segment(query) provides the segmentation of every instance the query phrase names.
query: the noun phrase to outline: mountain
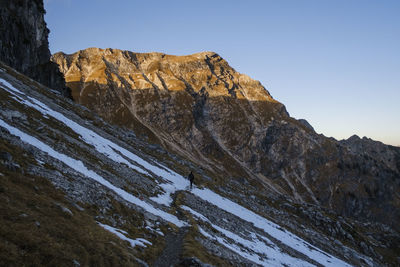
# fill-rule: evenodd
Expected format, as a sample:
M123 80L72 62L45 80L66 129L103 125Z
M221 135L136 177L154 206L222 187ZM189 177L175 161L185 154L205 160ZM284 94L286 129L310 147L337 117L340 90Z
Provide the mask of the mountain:
M0 67L0 266L279 266L397 266L400 262L400 237L395 219L398 214L398 149L366 138L353 137L339 142L316 134L307 121L290 118L283 105L273 99L260 83L236 72L217 54L208 52L182 57L154 53L140 54L125 51L90 49L71 55L58 54L52 59L59 63L72 90L75 102L71 100L63 79L49 60L47 34L42 1L10 0L1 2ZM324 191L329 185L339 189L326 201L315 188ZM186 176L191 170L195 175L194 189L190 189Z
M48 36L49 32L44 19L45 12L42 0L4 0L0 2L0 60L24 74L45 85L61 92L66 96L70 98L70 91L65 85L65 81L56 64L50 61L50 51L48 47Z
M325 266L375 266L396 263L400 238L398 234L385 225L373 223L365 224L339 216L318 206L295 203L288 198L270 199L256 181L243 182L240 186L235 180L223 185L214 182L203 183L209 175L199 166L156 145L152 145L128 129L110 125L86 108L65 98L57 91L52 91L1 63L0 68L0 191L0 265L12 266L33 265L82 266L92 265L155 266ZM195 187L190 190L186 176L190 169L196 174Z
M202 167L209 177L204 179L204 183L209 185L216 184L227 186L232 183L245 189L247 195L252 195L250 187L259 188L270 198L288 198L296 203L316 205L329 209L340 215L367 222L372 221L384 223L400 231L400 148L389 146L370 140L350 140L340 142L316 133L306 121L291 118L282 104L275 100L259 82L237 72L216 53L207 52L186 56L173 56L160 53L136 53L114 49L89 48L70 55L59 53L52 56L52 60L58 64L75 101L86 106L111 123L134 130L139 135L147 136L150 142L161 144L165 148Z

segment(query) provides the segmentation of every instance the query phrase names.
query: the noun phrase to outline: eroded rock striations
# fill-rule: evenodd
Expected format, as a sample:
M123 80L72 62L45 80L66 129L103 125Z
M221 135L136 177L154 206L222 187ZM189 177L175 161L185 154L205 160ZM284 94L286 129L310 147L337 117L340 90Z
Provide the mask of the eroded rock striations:
M8 0L6 1L0 1L0 60L33 79L51 88L59 91L65 96L70 97L70 91L65 85L64 78L54 63L50 61L50 53L48 45L48 37L49 31L44 20L44 16L45 12L42 0Z
M133 129L198 164L211 173L215 183L231 180L243 185L254 179L261 181L272 194L290 198L298 203L307 203L324 207L343 215L363 220L384 222L399 230L400 210L400 183L399 148L385 145L372 141L361 140L355 143L351 140L340 142L316 133L307 122L291 118L282 104L275 100L259 82L237 72L216 53L207 52L184 56L173 56L160 53L137 53L112 49L89 48L70 55L58 52L51 59L58 64L76 101L94 110L109 121Z

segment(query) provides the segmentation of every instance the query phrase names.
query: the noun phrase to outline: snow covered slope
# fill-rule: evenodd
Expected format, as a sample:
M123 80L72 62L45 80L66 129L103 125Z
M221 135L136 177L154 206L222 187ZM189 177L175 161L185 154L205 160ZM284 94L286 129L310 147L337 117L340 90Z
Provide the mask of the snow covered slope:
M326 237L309 226L297 225L303 229L295 232L285 229L289 222L278 224L280 218L291 218L286 214L280 215L268 214L256 207L246 206L224 192L224 188L207 188L206 184L198 184L191 191L185 175L193 168L199 181L203 172L194 163L183 161L158 147L148 144L131 132L108 125L85 109L55 94L4 66L0 71L0 94L1 98L0 127L2 139L31 153L36 160L25 167L23 171L46 177L58 188L62 189L71 203L82 206L88 203L97 206L92 219L103 229L130 243L130 250L140 264L159 264L158 258L164 253L169 242L177 245L175 255L162 264L175 264L189 258L201 264L224 265L301 266L332 266L375 265L374 260L341 243ZM116 207L122 205L141 218L142 223L132 224L126 212L119 213ZM144 256L143 251L157 246L157 252Z

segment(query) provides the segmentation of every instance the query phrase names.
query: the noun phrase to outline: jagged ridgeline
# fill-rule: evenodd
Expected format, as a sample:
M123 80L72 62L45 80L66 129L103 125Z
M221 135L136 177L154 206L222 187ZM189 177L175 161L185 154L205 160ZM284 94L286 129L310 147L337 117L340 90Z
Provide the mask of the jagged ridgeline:
M367 139L357 141L353 138L342 142L317 134L306 121L291 118L282 104L275 100L259 82L237 72L216 53L207 52L184 56L173 56L160 53L136 53L114 49L89 48L70 55L59 53L52 56L52 60L58 64L72 92L74 100L86 106L110 122L133 130L140 135L148 136L151 142L158 143L200 166L212 174L208 184L223 186L232 183L245 188L252 186L261 187L273 198L280 196L289 198L296 202L323 206L343 215L366 221L376 221L391 225L399 231L400 209L399 188L400 180L400 149Z

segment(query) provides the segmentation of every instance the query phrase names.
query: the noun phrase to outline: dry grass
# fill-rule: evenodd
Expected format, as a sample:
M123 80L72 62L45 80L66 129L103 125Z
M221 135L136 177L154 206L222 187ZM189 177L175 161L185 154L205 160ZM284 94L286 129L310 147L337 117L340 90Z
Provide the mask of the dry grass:
M6 151L12 154L15 162L21 165L21 169L13 172L0 163L0 223L0 266L23 266L27 265L34 266L46 265L55 266L72 266L74 261L86 266L107 266L116 265L133 266L137 264L132 254L133 250L125 243L112 234L102 229L86 211L80 211L68 202L63 193L55 188L49 181L44 178L27 174L21 172L25 165L32 161L24 151L19 148L6 143L2 140L0 144L0 151ZM60 205L67 208L72 212L72 216L61 209Z

